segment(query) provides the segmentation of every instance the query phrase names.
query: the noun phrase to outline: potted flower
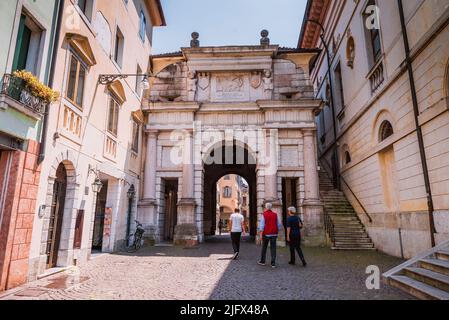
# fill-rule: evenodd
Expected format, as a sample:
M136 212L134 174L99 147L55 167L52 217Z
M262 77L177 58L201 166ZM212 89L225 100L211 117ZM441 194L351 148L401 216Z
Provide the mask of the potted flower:
M15 71L12 75L15 82L13 86L19 89L24 87L29 93L47 103L51 103L56 101L59 97L59 92L55 91L49 87L40 82L39 79L30 72L23 70L19 71Z

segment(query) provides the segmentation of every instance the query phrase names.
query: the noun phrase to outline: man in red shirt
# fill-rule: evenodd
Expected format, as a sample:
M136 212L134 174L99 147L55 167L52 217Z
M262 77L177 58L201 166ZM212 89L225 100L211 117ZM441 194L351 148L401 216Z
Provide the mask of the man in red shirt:
M278 217L276 213L272 211L272 203L267 202L265 206L266 210L264 213L259 225L260 239L262 239L262 249L261 258L258 264L263 266L265 265L267 249L270 243L271 260L271 264L272 268L276 268L276 249L278 233L281 228L282 228L282 224L278 221Z

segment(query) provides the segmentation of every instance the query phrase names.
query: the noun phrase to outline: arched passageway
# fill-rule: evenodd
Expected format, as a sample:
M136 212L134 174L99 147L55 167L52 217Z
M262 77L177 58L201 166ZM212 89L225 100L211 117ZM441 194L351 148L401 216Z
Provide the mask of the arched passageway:
M206 236L215 234L217 223L216 219L217 197L217 182L226 175L237 175L243 178L248 183L249 207L249 232L251 236L256 236L257 230L257 197L256 160L246 147L239 145L235 142L231 145L220 144L212 150L206 158L204 166L204 232Z

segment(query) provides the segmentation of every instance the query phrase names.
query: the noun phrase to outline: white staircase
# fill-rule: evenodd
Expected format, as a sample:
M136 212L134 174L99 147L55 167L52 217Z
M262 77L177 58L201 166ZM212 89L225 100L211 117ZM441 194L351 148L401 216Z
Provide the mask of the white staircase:
M395 268L383 274L384 281L392 286L400 289L419 299L426 300L449 300L449 240L434 248L420 254L414 258Z

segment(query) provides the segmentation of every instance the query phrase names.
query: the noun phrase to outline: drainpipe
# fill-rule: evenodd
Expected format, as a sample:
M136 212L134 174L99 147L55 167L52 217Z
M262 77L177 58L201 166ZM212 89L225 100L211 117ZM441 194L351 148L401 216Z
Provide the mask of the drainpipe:
M335 184L334 186L340 189L340 170L337 140L337 131L336 122L334 96L332 76L331 72L332 64L329 48L325 40L325 30L323 26L320 22L315 20L310 19L306 21L312 23L313 23L319 26L321 31L320 38L325 48L327 59L328 68L327 75L329 80L330 94L330 99L332 115L333 127L333 134L334 138L333 145L333 150L335 159L333 164L335 167L335 172L332 173L336 175L335 178Z
M54 79L56 66L56 59L61 28L64 6L64 0L59 1L58 15L55 35L53 41L53 45L52 58L49 79L48 85L52 88L54 83ZM40 164L44 161L45 157L46 142L47 138L48 130L48 122L49 104L47 104L44 113L42 123L42 131L41 142L39 146L39 154L37 162Z
M403 5L403 0L397 0L398 4L405 51L405 61L407 68L411 90L412 99L414 114L416 129L420 151L420 155L424 178L425 186L427 197L428 210L430 229L431 245L435 248L435 235L436 231L433 214L434 210L429 174L425 149L421 125L419 122L419 110L412 63L410 55L410 49L405 20Z

